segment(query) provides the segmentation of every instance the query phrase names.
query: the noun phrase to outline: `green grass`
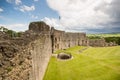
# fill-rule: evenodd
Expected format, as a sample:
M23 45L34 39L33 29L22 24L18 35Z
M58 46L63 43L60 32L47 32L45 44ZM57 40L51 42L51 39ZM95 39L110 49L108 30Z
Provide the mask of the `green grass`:
M66 50L65 50L61 52L71 53L73 57L73 59L67 60L65 61L56 59L55 57L51 57L46 73L44 77L44 80L120 80L120 46L112 47L90 47L82 52L80 53L79 51L86 47L82 47L76 46L77 47L70 48ZM61 51L56 52L58 53Z

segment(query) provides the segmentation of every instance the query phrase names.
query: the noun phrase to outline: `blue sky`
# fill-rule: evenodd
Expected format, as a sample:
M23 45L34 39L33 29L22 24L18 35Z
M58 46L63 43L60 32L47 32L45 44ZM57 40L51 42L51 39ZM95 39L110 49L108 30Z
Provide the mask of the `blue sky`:
M0 13L0 15L4 17L4 18L0 20L0 22L5 23L21 23L25 22L25 23L29 21L39 20L45 17L56 17L58 16L56 12L50 9L47 5L45 0L36 1L32 0L22 0L22 3L18 5L15 4L14 0L9 0L14 2L7 2L7 0L5 1L6 0L1 0L0 2L0 6L4 11ZM36 8L33 10L27 11L27 10L23 12L19 10L21 6L22 6L24 5L29 7L33 6ZM37 17L35 18L36 17L31 17L33 16L32 15ZM9 20L4 20L6 18ZM53 14L55 15L52 15Z
M73 32L77 32L96 33L105 33L116 32L120 32L120 11L119 7L120 3L120 0L0 0L0 26L4 26L10 29L18 31L22 31L27 30L30 22L37 21L43 21L47 23L48 25L53 26L57 29ZM60 20L59 18L60 15Z
M44 18L46 17L53 18L58 18L59 16L56 11L53 10L49 8L46 2L46 0L37 0L39 1L31 0L19 0L21 1L19 4L19 1L17 5L15 1L16 0L0 0L0 9L2 9L2 11L0 11L0 24L3 25L4 25L9 28L15 30L19 31L22 30L26 30L26 28L28 28L29 23L33 21L39 21ZM22 6L27 6L31 8L30 10L28 9L27 11L27 9L23 11L21 10L20 10ZM19 26L21 27L17 26L19 27L15 26L15 27L13 26L18 24L18 25L22 24L20 25L26 25L24 26ZM34 6L33 8L30 6Z

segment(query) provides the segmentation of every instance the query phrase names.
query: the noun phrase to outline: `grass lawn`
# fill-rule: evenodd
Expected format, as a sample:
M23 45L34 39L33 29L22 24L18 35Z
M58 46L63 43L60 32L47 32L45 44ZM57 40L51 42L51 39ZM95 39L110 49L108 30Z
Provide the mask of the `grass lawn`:
M44 80L120 80L120 46L112 47L90 47L82 52L79 51L83 49L86 47L75 46L77 47L70 48L64 51L57 51L56 54L60 52L62 52L71 53L73 57L72 59L64 61L62 60L60 60L55 57L51 57L46 73L44 77Z

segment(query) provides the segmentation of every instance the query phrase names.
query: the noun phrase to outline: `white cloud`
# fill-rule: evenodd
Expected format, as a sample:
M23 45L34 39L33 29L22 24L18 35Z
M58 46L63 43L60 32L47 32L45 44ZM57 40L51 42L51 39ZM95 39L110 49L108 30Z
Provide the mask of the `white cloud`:
M20 6L20 11L24 12L27 11L34 11L35 10L35 6L30 6L22 5L24 6Z
M64 27L60 24L59 20L53 18L49 18L45 17L45 18L41 20L43 21L47 24L52 27L55 27L57 29L64 30Z
M30 13L28 15L33 19L38 19L38 16Z
M22 4L22 1L20 0L15 0L15 4L18 5Z
M38 19L38 16L32 15L31 14L31 18L36 19Z
M4 25L6 24L0 24L0 26L3 26L9 29L16 31L23 31L28 29L28 24L17 23L15 24L10 24Z
M3 16L0 16L1 19Z
M35 2L40 0L34 0Z
M65 29L78 29L82 30L89 29L101 29L105 27L106 26L100 25L102 24L106 24L112 21L113 21L113 16L110 15L113 14L115 15L115 12L119 11L120 13L120 9L119 7L115 8L117 7L113 7L113 3L114 4L117 6L116 4L117 4L120 5L120 3L117 2L120 2L119 0L116 0L116 3L115 3L115 0L53 0L55 1L51 0L47 0L47 2L49 6L49 7L58 12L61 18L59 22L61 25L65 27Z
M0 12L3 12L4 11L1 7L0 10Z
M11 3L16 3L14 4L18 5L22 4L22 1L20 0L6 0L6 2Z
M5 0L7 1L5 2L12 3L13 0Z

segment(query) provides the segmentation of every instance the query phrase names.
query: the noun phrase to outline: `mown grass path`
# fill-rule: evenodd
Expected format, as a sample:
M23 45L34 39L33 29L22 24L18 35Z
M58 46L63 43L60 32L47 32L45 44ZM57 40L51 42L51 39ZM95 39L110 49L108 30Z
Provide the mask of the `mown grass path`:
M81 52L78 52L81 50L85 48L86 47L75 46L77 47L70 48L61 52L71 53L73 57L73 59L63 61L59 60L55 57L51 57L51 59L49 63L48 68L44 77L44 80L120 80L120 46L112 47L90 47L85 50ZM58 53L62 51L60 51L55 52Z

